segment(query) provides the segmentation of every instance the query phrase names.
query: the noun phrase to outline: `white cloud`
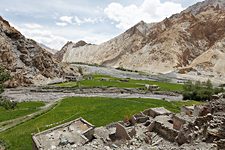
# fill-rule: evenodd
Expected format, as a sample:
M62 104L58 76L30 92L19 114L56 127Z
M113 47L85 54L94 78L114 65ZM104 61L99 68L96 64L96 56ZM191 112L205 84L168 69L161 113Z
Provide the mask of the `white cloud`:
M84 19L77 17L79 16L75 16L74 19L74 24L78 25L87 24L85 23L95 24L101 22L105 21L104 20L103 18L82 18Z
M39 26L36 26L37 28L33 28L34 26L28 26L32 24L34 25L34 23L26 23L16 26L15 24L11 23L9 23L13 26L28 38L30 38L51 48L58 50L60 50L64 44L68 41L73 41L75 42L80 40L84 40L88 42L89 43L99 44L106 41L106 39L111 39L114 35L106 34L97 32L93 32L95 31L91 29L86 29L70 27L64 28L63 29L59 27L53 27L43 26L40 28L38 28ZM75 34L72 33L77 33Z
M69 25L67 23L63 22L56 22L57 27L58 26L62 26L63 27Z
M75 24L79 25L83 24L83 22L79 17L75 16L74 18Z
M68 40L65 38L61 36L53 34L51 31L46 28L43 27L43 26L33 23L27 23L16 27L18 30L28 38L34 39L35 40L40 43L44 44L51 48L57 49L57 50L61 48Z
M43 28L43 26L39 24L35 23L27 23L23 25L26 26L24 27L31 29L39 29Z
M94 24L99 23L104 21L105 20L101 17L91 18L89 17L81 18L77 16L62 16L59 18L59 22L56 23L57 26L66 26L70 24L71 25L77 25L81 26L80 25L89 23L90 24Z
M107 6L104 11L108 18L112 20L117 23L116 27L121 29L124 30L134 25L142 20L150 23L151 22L157 22L175 13L177 13L183 10L182 5L174 2L162 2L159 0L144 0L144 2L139 6L132 4L133 5L123 6L122 4L118 3L112 3Z
M71 16L62 16L58 19L60 19L60 21L72 24L73 17Z

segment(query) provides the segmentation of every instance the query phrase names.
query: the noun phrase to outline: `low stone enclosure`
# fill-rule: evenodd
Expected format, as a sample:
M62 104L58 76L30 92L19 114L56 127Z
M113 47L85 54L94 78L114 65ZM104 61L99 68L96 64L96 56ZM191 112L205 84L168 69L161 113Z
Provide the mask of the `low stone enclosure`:
M41 150L60 149L73 149L76 144L78 145L76 146L81 146L93 139L94 130L94 126L85 120L81 118L78 118L78 119L53 128L39 133L32 136L33 143L33 149L36 150Z
M129 120L113 123L104 127L100 127L96 128L85 120L81 118L71 122L37 134L33 136L34 148L41 150L49 149L78 150L111 150L109 149L118 150L135 150L154 149L167 150L171 149L176 150L225 150L225 99L220 99L218 100L212 101L206 104L193 106L185 106L181 108L181 113L175 114L162 107L160 108L151 108L132 116Z

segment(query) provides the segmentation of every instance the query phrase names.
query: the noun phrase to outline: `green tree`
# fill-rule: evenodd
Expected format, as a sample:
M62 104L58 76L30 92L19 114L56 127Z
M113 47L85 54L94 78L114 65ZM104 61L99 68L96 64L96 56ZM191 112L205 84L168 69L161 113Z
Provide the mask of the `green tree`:
M183 87L184 91L189 91L193 90L193 83L189 80L188 82L187 80L187 84L186 82Z
M201 89L202 85L200 81L196 81L195 84L195 89Z
M219 89L221 88L214 88L210 80L206 81L208 82L202 83L200 81L196 81L194 85L191 81L190 81L185 84L184 83L183 99L186 100L192 100L203 101L210 100L212 99L212 95L215 94L219 94L217 93L223 92L223 88Z
M4 91L4 87L3 83L8 80L10 79L9 73L6 71L5 70L3 67L0 67L0 94ZM1 106L8 110L9 109L14 109L16 107L17 103L12 101L8 100L5 99L0 96L0 106Z
M213 89L213 86L211 80L208 79L206 83L206 87L209 89Z

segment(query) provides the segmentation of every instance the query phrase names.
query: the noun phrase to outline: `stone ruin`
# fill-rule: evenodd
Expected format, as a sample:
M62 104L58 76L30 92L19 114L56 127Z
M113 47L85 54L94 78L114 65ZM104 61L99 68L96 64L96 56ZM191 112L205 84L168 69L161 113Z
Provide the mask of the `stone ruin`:
M72 121L64 124L45 131L39 133L32 136L33 143L33 149L36 150L60 150L62 149L67 150L71 150L83 145L87 143L91 140L93 139L94 130L94 126L85 120L81 118Z
M206 104L193 106L183 106L181 109L181 113L175 114L162 107L160 108L151 108L132 116L129 120L113 123L104 127L95 128L91 126L84 128L90 132L88 138L82 139L81 141L77 139L70 142L70 140L65 138L60 138L58 131L59 127L45 131L34 136L33 136L36 146L39 150L43 150L47 147L42 146L48 144L47 149L65 149L66 146L73 150L120 150L145 150L143 149L166 150L170 149L177 150L225 150L225 99L221 99L213 101ZM56 134L58 139L49 139L52 137L52 133ZM68 126L68 124L61 127L60 132L63 132L64 128ZM76 134L82 132L73 130ZM86 121L82 121L87 125ZM73 146L75 142L77 146ZM82 134L77 134L81 136Z

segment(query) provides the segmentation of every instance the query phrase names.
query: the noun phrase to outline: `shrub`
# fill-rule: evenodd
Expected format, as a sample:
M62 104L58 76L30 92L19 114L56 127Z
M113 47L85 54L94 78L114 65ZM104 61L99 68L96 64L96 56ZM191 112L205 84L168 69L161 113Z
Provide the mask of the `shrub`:
M10 77L8 72L6 72L4 68L0 66L0 94L4 91L4 88L3 83L9 79ZM13 109L15 108L17 104L16 102L12 102L8 100L3 99L0 95L0 107L1 106L8 110L9 109Z
M4 99L1 98L0 101L0 106L4 107L6 110L13 109L15 109L17 105L17 102L12 101Z
M220 93L224 91L223 88L213 88L213 86L210 80L206 81L208 82L202 82L202 83L199 81L195 82L195 84L194 84L190 81L189 81L185 84L184 84L183 88L184 90L182 94L183 94L183 98L184 100L188 100L205 101L210 100L212 99L212 95Z

